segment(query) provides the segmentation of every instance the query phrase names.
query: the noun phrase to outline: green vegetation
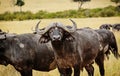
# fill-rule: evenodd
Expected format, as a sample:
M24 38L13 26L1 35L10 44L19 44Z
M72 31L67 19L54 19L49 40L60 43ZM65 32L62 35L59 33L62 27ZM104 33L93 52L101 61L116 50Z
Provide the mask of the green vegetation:
M0 14L0 20L7 20L5 21L12 20L10 21L15 20L23 20L38 19L43 19L58 18L86 18L90 17L88 18L93 17L107 17L120 16L120 10L118 10L118 7L110 6L103 8L89 9L74 10L68 10L57 12L51 13L46 11L42 11L42 10L34 14L28 11L26 12L13 12L15 13L5 12L4 14Z
M120 5L120 0L110 0L115 3L116 3L117 6L117 4Z

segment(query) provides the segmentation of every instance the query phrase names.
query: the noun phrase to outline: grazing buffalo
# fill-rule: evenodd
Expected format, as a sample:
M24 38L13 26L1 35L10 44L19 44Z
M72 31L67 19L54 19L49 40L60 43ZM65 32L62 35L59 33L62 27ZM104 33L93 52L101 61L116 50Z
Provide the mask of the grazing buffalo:
M110 30L110 26L111 27L113 26L110 24L103 24L98 28L103 29Z
M52 23L43 30L41 30L41 31L37 29L37 33L41 35L40 40L38 40L42 43L45 43L49 41L51 41L52 46L54 50L55 58L57 62L57 67L58 65L59 72L61 72L61 76L71 76L72 70L71 68L73 67L74 69L74 76L80 76L80 70L82 70L84 66L87 69L89 76L93 76L93 73L94 69L91 65L94 61L96 57L100 50L100 41L98 35L99 37L98 32L97 34L94 30L88 29L83 29L78 31L76 30L77 28L76 23L72 20L71 20L73 24L73 26L72 28L68 28L62 24L57 22L56 23ZM91 68L92 70L91 72Z
M48 71L52 70L56 68L56 63L55 59L54 54L48 43L46 44L42 44L38 43L38 41L40 37L40 35L29 33L30 34L23 34L17 35L13 34L9 34L1 31L0 34L0 64L8 66L6 65L10 64L14 66L16 70L20 72L21 76L32 76L32 69L40 71Z
M115 31L115 30L119 31L120 29L120 24L115 24L112 26L112 30Z

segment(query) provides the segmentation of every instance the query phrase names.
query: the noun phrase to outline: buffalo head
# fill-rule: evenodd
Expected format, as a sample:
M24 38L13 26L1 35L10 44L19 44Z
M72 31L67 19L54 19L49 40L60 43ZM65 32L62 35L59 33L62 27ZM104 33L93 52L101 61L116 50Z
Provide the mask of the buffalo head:
M73 34L75 32L77 27L75 22L74 21L70 19L70 20L73 24L73 27L69 28L65 26L61 23L58 22L52 23L43 30L38 30L38 25L40 24L37 24L36 29L37 33L41 35L40 41L41 43L45 43L49 41L49 40L54 41L61 41L66 40L71 41L75 38L72 36L72 32Z
M9 37L12 37L16 35L14 34L9 34L5 32L4 33L1 29L0 32L0 64L5 65L7 65L7 61L8 61L5 55L6 50L4 49L8 49L6 47L7 44L8 46L7 42L7 38Z

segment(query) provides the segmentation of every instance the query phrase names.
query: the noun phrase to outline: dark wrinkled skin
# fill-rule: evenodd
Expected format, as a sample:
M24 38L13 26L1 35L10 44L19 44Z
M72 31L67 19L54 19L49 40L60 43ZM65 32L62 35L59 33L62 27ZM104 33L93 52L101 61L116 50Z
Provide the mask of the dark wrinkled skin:
M112 34L114 33L108 30L102 29L96 29L98 30L94 30L102 37L102 44L103 48L107 48L102 50L104 51L104 52L107 56L109 59L108 55L110 54L110 50L112 52L114 56L118 59L119 57L118 49L116 39L114 34Z
M118 59L120 56L120 54L118 52L117 42L116 41L115 36L111 31L104 29L99 29L95 30L99 35L101 39L102 37L101 42L100 40L103 49L99 52L95 60L95 61L99 67L100 73L101 76L105 76L104 62L104 57L105 59L104 55L106 55L109 60L109 58L110 50L112 52L116 59ZM86 29L92 29L90 28L86 27L88 28L83 28ZM79 30L78 28L77 30Z
M34 34L20 34L22 35L17 35L9 37L7 37L4 39L0 39L0 64L8 66L6 65L10 64L14 66L16 70L20 72L21 76L32 76L32 69L40 71L45 71L47 72L56 68L56 63L53 51L51 51L50 47L47 47L47 44L42 44L38 43L38 42L40 35Z
M104 57L105 59L104 54L105 54L109 60L109 58L110 50L112 52L116 59L118 59L120 56L119 52L118 54L118 49L116 40L114 35L111 31L103 29L97 29L99 30L95 30L102 38L102 39L101 43L103 48L102 52L99 53L96 60L97 64L98 64L101 76L105 76L104 62Z
M74 67L74 76L80 76L80 70L82 70L84 66L88 72L88 74L89 76L93 76L93 73L94 69L92 65L93 62L97 56L97 55L99 51L100 46L98 45L100 44L98 38L98 34L94 31L90 29L84 29L77 31L76 31L73 33L67 32L69 31L64 30L64 28L59 27L59 23L55 23L56 24L58 25L55 27L51 27L46 33L41 36L40 41L41 43L45 43L44 39L45 40L48 41L50 40L54 50L55 56L57 62L58 68L60 72L64 72L60 75L63 76L71 76L72 71L71 70L70 68ZM91 70L92 68L92 72ZM68 70L68 74L67 72ZM54 22L53 24L54 25Z

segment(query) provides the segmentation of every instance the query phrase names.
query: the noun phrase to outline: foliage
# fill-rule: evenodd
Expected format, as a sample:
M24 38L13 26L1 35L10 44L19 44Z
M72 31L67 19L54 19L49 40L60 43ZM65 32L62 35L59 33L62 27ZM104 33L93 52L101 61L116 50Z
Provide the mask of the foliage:
M17 0L16 4L14 4L20 7L20 12L22 12L22 6L25 4L23 0Z
M4 14L0 14L0 20L23 20L38 19L43 19L58 18L80 18L95 17L109 17L116 16L120 16L120 10L118 10L118 7L110 6L103 8L89 9L74 10L68 10L57 12L52 12L52 13L45 11L41 11L43 10L36 12L38 13L31 13L30 11L24 12L13 12L15 13L5 12Z
M92 1L90 0L73 0L74 2L81 1L85 2L88 1Z
M25 4L23 0L17 0L16 4L15 5L19 6L23 6Z
M116 3L116 4L120 3L120 0L111 0L111 1Z
M90 0L73 0L74 2L78 2L79 6L78 4L78 10L80 10L82 6L85 2L92 1Z

